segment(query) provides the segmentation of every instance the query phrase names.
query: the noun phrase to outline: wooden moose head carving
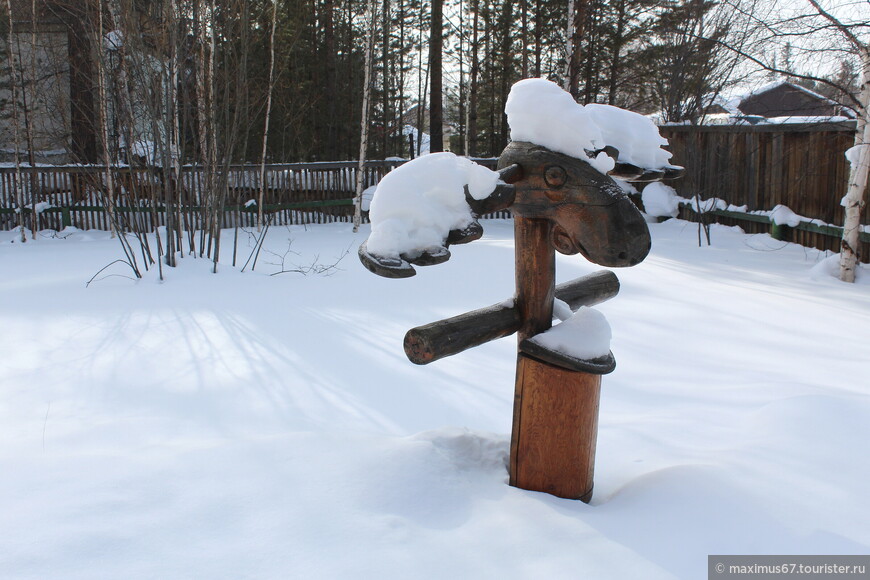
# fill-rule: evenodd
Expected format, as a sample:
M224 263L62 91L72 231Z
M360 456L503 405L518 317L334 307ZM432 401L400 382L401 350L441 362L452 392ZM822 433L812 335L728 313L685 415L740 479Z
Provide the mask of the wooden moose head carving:
M615 369L615 361L610 351L590 358L552 347L542 337L552 326L555 298L567 303L573 310L605 301L618 293L619 283L613 272L603 271L555 286L555 251L569 255L580 253L591 262L608 267L634 266L644 259L650 250L650 234L643 216L611 175L627 181L645 182L678 177L682 169L674 166L647 169L619 160L619 152L611 147L588 153L591 160L603 152L614 159L613 168L607 176L587 162L528 142L514 141L503 152L498 162L500 181L489 196L478 200L466 187L465 200L475 219L443 236L441 245L396 256L380 256L369 251L367 243L360 245L359 256L363 264L374 273L389 277L414 276L414 267L440 263L450 258L449 245L474 241L483 234L477 216L510 207L515 225L516 292L513 300L409 330L403 344L410 361L423 365L497 338L518 333L517 371L509 472L511 485L589 502L592 494L592 480L601 376Z
M650 239L645 220L628 196L613 180L600 173L586 162L529 143L513 142L504 150L499 161L499 167L519 166L522 177L515 184L515 200L511 207L514 216L526 219L542 219L549 223L549 240L554 249L563 254L570 255L580 253L590 261L603 266L614 267L634 266L645 258L650 248Z

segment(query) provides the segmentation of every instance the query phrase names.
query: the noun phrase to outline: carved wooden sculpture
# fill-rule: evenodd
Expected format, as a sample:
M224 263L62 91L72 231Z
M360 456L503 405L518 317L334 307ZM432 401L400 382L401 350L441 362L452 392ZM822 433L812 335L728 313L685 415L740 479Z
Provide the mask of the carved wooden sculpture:
M411 362L425 364L515 332L519 335L510 467L510 485L588 502L591 498L601 374L610 373L616 365L612 353L597 359L582 359L546 348L532 339L552 326L554 297L564 301L574 310L607 300L617 294L620 285L614 273L605 270L561 285L555 286L555 251L570 255L580 253L592 262L609 267L632 266L644 260L650 249L650 235L644 218L625 193L610 177L602 174L585 162L527 142L513 142L503 151L498 164L503 182L491 196L478 202L466 194L466 200L476 216L510 207L514 216L515 233L516 293L513 303L496 305L409 330L403 345ZM360 245L360 259L372 272L392 278L414 275L413 267L442 262L450 257L448 245L473 241L483 234L477 220L471 226L449 234L442 250L390 260L369 254L365 244ZM680 169L675 167L651 171L619 162L611 174L629 181L651 181L679 176ZM617 151L607 151L615 159Z

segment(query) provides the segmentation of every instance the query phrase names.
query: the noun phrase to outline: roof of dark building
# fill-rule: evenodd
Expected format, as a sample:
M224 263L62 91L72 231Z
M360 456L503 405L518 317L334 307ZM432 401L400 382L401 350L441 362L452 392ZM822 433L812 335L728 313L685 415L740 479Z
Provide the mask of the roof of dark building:
M797 116L852 116L851 110L836 102L798 85L785 81L780 81L756 90L740 99L737 106L740 112L746 115L755 115L769 118L774 117Z

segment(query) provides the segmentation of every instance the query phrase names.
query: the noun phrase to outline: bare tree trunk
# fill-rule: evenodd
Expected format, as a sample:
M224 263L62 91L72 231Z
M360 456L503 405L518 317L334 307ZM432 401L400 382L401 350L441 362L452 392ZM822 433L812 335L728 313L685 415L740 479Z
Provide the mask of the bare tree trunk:
M169 96L171 129L167 139L173 176L171 184L176 205L176 232L179 255L183 257L183 232L184 228L183 209L183 189L181 167L180 129L179 100L179 83L181 59L179 53L183 39L178 28L182 17L177 1L173 0L171 4L172 11L169 23L171 32L170 37L170 57Z
M418 108L416 113L417 117L416 153L418 157L421 153L422 145L422 138L424 130L424 123L429 83L429 75L430 69L428 60L424 63L422 50L418 50ZM424 18L424 12L421 7L419 14L419 22L418 27L419 43L422 47L424 32L423 28Z
M104 201L112 237L119 235L123 236L123 232L118 231L116 221L114 196L115 192L114 175L112 169L113 162L111 156L109 133L109 123L108 96L105 62L103 56L103 41L106 34L103 15L102 1L96 7L96 16L97 26L94 45L95 49L95 60L97 72L98 116L97 122L99 127L102 150L102 160L105 167L105 179L106 189Z
M128 163L130 167L130 180L128 186L128 203L137 206L143 201L142 191L134 172L130 149L137 140L135 132L135 119L131 102L129 85L130 73L127 60L128 50L128 43L133 34L130 34L132 26L129 9L123 10L119 0L109 0L107 3L111 29L121 37L115 36L106 48L116 55L115 69L111 71L114 89L113 96L116 107L115 113L117 121L117 127L123 136L128 152ZM145 213L136 212L130 217L140 244L144 266L146 271L154 262L144 223ZM116 148L115 155L117 160L118 152Z
M404 107L405 71L404 65L405 41L405 7L404 0L398 0L399 36L398 75L398 81L397 94L399 95L398 108L396 116L397 122L396 127L398 132L399 146L396 153L401 156L404 148L404 115L405 111ZM413 152L409 152L410 156L413 157Z
M216 41L215 5L214 1L196 0L196 33L198 49L196 53L196 90L197 94L196 107L199 148L199 160L202 167L203 182L198 201L204 209L201 215L202 227L202 237L200 243L200 256L212 257L216 240L215 235L219 228L217 207L219 194L217 147L217 127L215 95Z
M467 155L466 140L466 132L467 128L465 123L466 115L465 111L466 101L465 94L467 90L465 80L465 72L464 68L465 58L465 32L464 25L465 21L464 4L463 0L459 0L459 27L458 31L459 41L459 48L458 52L459 64L458 108L459 128L459 145L461 149L460 154Z
M520 4L521 20L521 78L528 78L529 74L529 62L527 46L528 42L528 0L521 0Z
M19 71L16 79L14 70L10 72L10 79L12 83L20 82L20 104L25 126L25 141L29 166L32 168L36 166L35 155L35 146L33 124L33 108L36 101L37 68L36 57L36 5L34 0L31 4L31 18L30 53L29 74L25 77L25 65L22 59L23 52L20 35L15 37L17 47ZM31 239L36 240L36 233L38 229L38 216L37 205L38 177L31 169L29 173L29 199L31 208L30 219ZM18 148L18 138L16 138L16 148ZM9 51L13 50L10 44Z
M271 108L272 104L272 95L274 87L275 40L275 35L277 16L277 0L272 0L272 14L270 36L270 52L269 73L266 102L264 129L262 144L259 187L257 228L260 232L263 222L263 211L265 184L265 166L267 151L267 146Z
M617 13L616 29L614 33L613 52L609 69L608 100L608 104L615 105L618 86L618 80L621 70L622 58L621 51L625 41L624 36L626 21L626 0L618 0L616 9Z
M92 58L93 49L90 45L91 38L86 21L85 9L81 8L70 14L68 43L70 99L71 152L77 162L84 163L95 163L98 157L94 120L97 114L94 98L94 90L93 81L94 75Z
M110 117L106 67L104 49L104 42L106 35L103 5L101 0L96 6L96 29L93 33L92 45L95 51L94 60L96 66L97 96L98 102L96 122L99 130L99 139L101 146L102 161L105 167L105 191L103 199L112 236L118 238L129 265L138 279L142 277L134 251L121 226L116 209L115 191L116 189L114 161L112 155L109 126Z
M382 78L382 115L381 158L387 158L390 150L391 100L394 93L391 87L392 77L390 73L390 39L391 35L390 22L391 7L389 0L383 0L381 8L382 12L381 17L382 39L381 56Z
M199 189L197 202L205 207L211 207L211 198L215 189L215 161L211 155L212 150L211 143L214 120L211 114L212 82L212 63L207 21L208 7L204 0L197 0L194 9L195 36L197 47L195 54L196 72L196 107L198 142L198 157L201 167ZM206 252L206 232L211 231L210 212L204 212L202 216L200 248L200 257Z
M479 0L472 0L472 6L473 14L472 25L471 68L469 76L468 105L466 109L467 118L466 123L466 136L465 150L467 156L477 156L477 104L478 88L479 66L478 61L479 39L478 32Z
M587 0L568 0L568 22L566 56L567 65L564 88L574 97L575 101L580 98L579 85L579 80L581 72L581 42L583 38L587 7Z
M30 77L30 107L28 107L27 90L23 83L23 70L22 74L22 84L26 137L28 148L28 158L31 169L36 166L35 155L35 147L33 123L33 110L36 100L37 70L38 72L36 53L37 42L36 29L37 17L36 0L31 0L31 20ZM31 237L36 241L38 215L36 206L38 189L36 173L31 172L30 179L30 193L32 209L31 216Z
M334 14L335 9L333 0L325 0L323 8L323 19L325 54L325 82L328 92L327 96L328 102L327 107L329 118L326 125L327 129L327 147L328 155L335 157L338 153L338 148L337 105L340 101L338 93Z
M426 95L428 95L429 79L429 69L428 60L424 66L423 55L423 7L420 6L418 14L417 28L418 40L420 48L417 52L417 109L416 113L417 119L417 156L419 157L423 142L423 133L424 119L426 111ZM423 77L424 70L426 74L425 81Z
M574 26L575 0L568 0L567 11L566 37L565 58L566 62L565 75L563 81L563 88L570 93L573 55L574 51Z
M19 210L19 226L22 243L27 241L25 230L24 211L25 207L19 150L20 140L20 132L18 114L18 93L15 77L16 65L13 50L13 41L14 37L13 28L14 23L11 0L6 1L8 19L7 56L11 79L10 87L12 106L12 118L14 145L15 187Z
M840 258L840 279L845 282L854 283L859 258L860 222L865 204L865 198L870 168L870 47L864 44L861 48L862 86L860 99L864 108L858 114L858 124L855 141L857 163L852 162L848 191L842 202L845 208L845 216Z
M497 19L495 26L493 23L494 11L488 10L484 13L484 58L490 60L495 59L497 51L496 37ZM496 121L496 106L488 106L488 126L487 130L489 138L486 147L486 155L496 155L496 143L497 136ZM495 103L497 98L496 91L496 73L493 67L488 67L486 81L489 103Z
M356 190L354 200L353 232L356 233L359 229L361 221L362 191L363 193L365 165L368 144L369 130L370 100L371 94L373 62L374 58L373 52L377 4L377 0L370 0L368 7L369 24L366 45L364 78L361 122L360 148L356 180Z
M432 0L431 11L429 53L430 83L430 153L443 151L443 94L442 83L443 79L442 70L443 35L443 0Z
M541 0L535 0L535 11L534 20L535 32L534 30L535 46L534 52L535 60L534 77L541 77L543 41L542 43L543 36L542 23L542 6Z
M170 135L175 124L172 119L174 108L174 92L172 84L176 64L174 61L176 56L174 24L175 10L175 0L165 0L164 5L166 24L170 30L164 32L164 36L167 40L165 47L169 50L168 69L164 70L161 76L161 86L163 106L162 115L163 136L162 140L161 160L163 176L163 191L166 204L166 232L167 236L166 259L166 265L173 267L177 266L178 239L177 202L172 185L174 177L172 168L170 144L172 140Z
M511 63L513 55L511 54L512 40L510 32L513 18L513 7L512 2L506 1L503 5L503 10L498 27L502 36L500 49L501 53L501 66L500 93L499 108L502 112L499 122L500 126L498 132L500 139L496 147L493 151L493 154L501 150L507 145L509 134L507 118L505 111L505 107L509 91L509 76L511 68Z

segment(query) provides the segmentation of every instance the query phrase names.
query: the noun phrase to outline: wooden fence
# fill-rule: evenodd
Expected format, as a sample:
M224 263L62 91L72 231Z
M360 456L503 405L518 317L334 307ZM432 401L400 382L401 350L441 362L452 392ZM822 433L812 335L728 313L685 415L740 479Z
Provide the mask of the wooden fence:
M122 228L149 231L166 224L166 211L177 211L185 220L199 221L204 212L200 211L212 196L207 189L208 177L200 166L183 166L178 176L171 174L168 185L160 167L39 166L21 168L19 173L12 167L0 167L0 229L12 229L19 223L19 206L24 205L26 227L31 228L32 210L36 210L36 228L59 230L69 225L82 229L110 229L110 210ZM352 219L358 162L266 164L264 174L264 210L273 225L348 221ZM257 165L232 165L226 171L222 215L222 227L251 226L256 224L258 206L250 202L259 196L261 167ZM370 161L365 163L363 181L364 188L377 184L384 175L404 161ZM494 169L496 159L477 159L478 163ZM202 223L187 223L185 229L199 229ZM222 183L221 176L213 176L212 183ZM172 200L167 203L167 190Z
M661 134L669 140L674 162L686 168L686 176L670 184L684 197L719 198L734 206L747 206L749 210L772 210L777 204L785 205L799 215L833 225L843 225L844 213L840 201L847 191L849 168L843 152L854 144L855 122L836 123L759 125L751 126L665 126L660 128ZM791 240L806 246L839 252L840 242L835 228L809 228L791 231ZM770 223L730 212L712 212L713 219L727 225L739 225L751 234L769 230ZM870 260L870 243L864 241L861 245L862 261ZM680 216L689 219L700 219L690 208L684 207ZM870 207L866 207L861 224L870 223Z
M782 203L797 214L829 224L841 225L844 217L840 201L847 189L848 167L843 153L854 143L854 123L739 126L664 126L660 133L669 139L674 162L686 167L686 176L672 184L683 197L720 198L735 206L747 206L749 210L770 210ZM178 211L186 221L185 229L200 229L202 212L197 211L210 197L207 175L201 167L183 165L179 176L171 176L167 187L161 167L41 166L20 168L20 178L13 167L0 167L0 229L11 229L19 223L18 207L22 200L27 214L36 207L36 229L61 229L66 226L108 230L111 224L106 205L111 205L121 228L148 232L166 223L166 210ZM344 221L351 220L358 163L352 161L265 165L264 211L274 225ZM221 227L256 225L258 207L247 202L259 198L260 165L233 165L227 170ZM825 250L839 251L839 239L834 229L809 227L792 230L791 241ZM739 225L750 233L766 232L770 225L761 220L723 212L706 215L728 225ZM372 186L403 161L370 161L365 164L364 187ZM861 243L862 261L870 261L870 241ZM689 207L683 207L681 218L700 219ZM475 159L478 163L494 169L497 159ZM167 190L178 204L168 209L164 194ZM867 207L861 223L870 223L870 211ZM509 217L509 212L501 212L494 217ZM31 215L26 216L27 227L31 227ZM109 192L109 173L113 187Z

